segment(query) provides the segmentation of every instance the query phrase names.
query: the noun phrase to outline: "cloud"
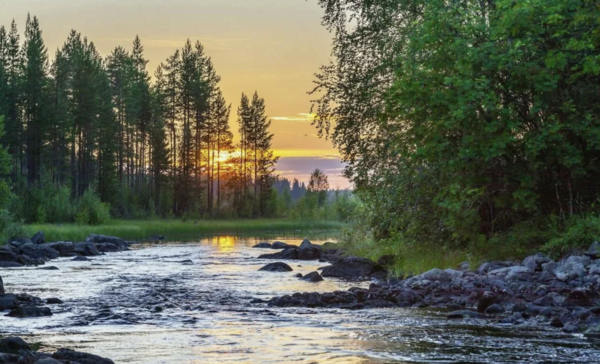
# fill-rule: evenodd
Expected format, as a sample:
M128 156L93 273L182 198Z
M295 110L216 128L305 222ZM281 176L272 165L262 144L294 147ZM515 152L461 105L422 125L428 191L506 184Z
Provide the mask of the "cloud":
M325 159L340 160L340 155L337 150L333 149L315 149L293 148L288 148L284 149L274 149L274 155L283 158L308 158L306 157L321 159Z
M304 113L299 113L298 116L293 116L289 117L287 116L277 117L273 117L270 119L277 121L290 121L307 122L311 122L313 121L316 114Z

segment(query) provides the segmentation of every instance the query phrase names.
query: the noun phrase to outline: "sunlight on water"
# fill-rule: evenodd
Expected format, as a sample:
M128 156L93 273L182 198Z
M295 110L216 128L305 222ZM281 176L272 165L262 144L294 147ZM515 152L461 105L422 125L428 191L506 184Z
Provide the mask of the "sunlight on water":
M169 243L140 245L130 251L97 257L91 262L73 262L66 257L49 263L60 270L42 271L32 268L4 269L2 275L8 292L25 292L45 298L60 297L66 304L52 307L55 316L22 320L0 316L1 333L18 335L42 344L42 350L50 351L60 347L68 347L112 358L117 363L147 364L168 363L509 363L599 363L600 355L597 346L582 337L534 327L500 327L485 323L448 321L442 312L405 309L391 309L356 311L324 310L300 308L280 309L249 302L256 298L267 300L274 296L310 291L324 292L347 289L358 284L327 279L317 284L302 281L292 276L297 273L306 274L327 264L314 261L289 261L294 273L276 273L257 271L268 262L256 259L258 255L274 251L250 248L264 239L217 236L189 244ZM269 241L279 240L300 245L300 237L271 237Z

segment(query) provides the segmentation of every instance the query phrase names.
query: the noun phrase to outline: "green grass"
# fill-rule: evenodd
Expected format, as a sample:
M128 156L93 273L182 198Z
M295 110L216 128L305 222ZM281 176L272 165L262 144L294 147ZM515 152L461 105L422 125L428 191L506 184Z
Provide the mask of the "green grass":
M165 235L169 241L190 241L206 235L221 234L243 235L254 234L263 235L287 233L291 235L301 235L317 230L339 230L346 224L335 221L315 221L280 219L258 219L256 220L201 220L195 221L169 220L113 220L106 224L97 226L70 224L34 224L26 226L31 233L43 230L47 241L83 241L89 234L97 234L117 236L127 240L147 240L156 235Z
M392 264L386 268L394 275L399 276L416 275L437 268L443 269L450 268L457 269L464 262L468 262L471 269L475 270L484 262L495 260L519 260L540 251L540 245L528 245L519 240L511 239L505 237L461 247L442 244L438 245L424 242L417 244L404 244L395 240L388 240L376 241L368 233L366 234L351 229L342 232L339 244L348 254L365 257L377 262L383 256L390 255L394 257Z

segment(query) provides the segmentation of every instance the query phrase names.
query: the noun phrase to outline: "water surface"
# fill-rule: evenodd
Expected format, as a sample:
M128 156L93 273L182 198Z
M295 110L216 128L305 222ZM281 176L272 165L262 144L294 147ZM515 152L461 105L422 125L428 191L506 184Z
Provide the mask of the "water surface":
M261 239L220 236L185 244L175 243L137 245L130 251L93 258L93 262L71 262L68 257L47 263L60 270L39 270L35 268L5 269L1 272L7 292L24 292L44 298L60 297L66 304L51 307L55 314L49 318L18 319L0 316L0 333L24 336L28 341L41 343L44 351L67 347L108 357L119 363L152 364L161 363L600 363L600 346L581 335L565 334L545 326L503 326L483 321L448 321L444 312L409 309L383 309L355 311L290 308L270 308L263 304L249 304L255 298L268 299L274 296L309 291L323 292L348 289L359 284L327 279L317 284L305 282L293 277L295 273L307 273L327 264L315 262L288 262L295 271L288 273L257 272L267 262L256 260L257 255L273 251L250 248ZM284 239L289 243L299 244L300 239Z

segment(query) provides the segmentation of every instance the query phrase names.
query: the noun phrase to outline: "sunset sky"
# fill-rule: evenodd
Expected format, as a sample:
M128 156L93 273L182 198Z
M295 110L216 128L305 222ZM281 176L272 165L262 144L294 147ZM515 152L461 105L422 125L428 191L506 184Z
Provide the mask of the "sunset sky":
M28 11L39 18L50 57L65 41L71 29L75 29L92 41L105 57L119 44L129 49L135 36L139 35L143 43L150 73L189 38L203 42L207 54L212 57L217 71L222 77L221 87L226 98L236 111L242 91L251 95L256 89L267 102L267 112L273 121L271 130L275 135L273 146L281 159L276 169L284 176L307 181L311 171L318 167L328 173L331 187L347 188L349 183L340 175L342 167L338 154L329 141L317 138L315 128L311 126L308 115L311 97L307 93L313 86L314 73L330 59L331 36L320 23L323 12L314 0L52 0L0 0L0 24L8 27L13 18L17 20L19 31L23 32ZM232 115L232 129L237 132L236 116Z

